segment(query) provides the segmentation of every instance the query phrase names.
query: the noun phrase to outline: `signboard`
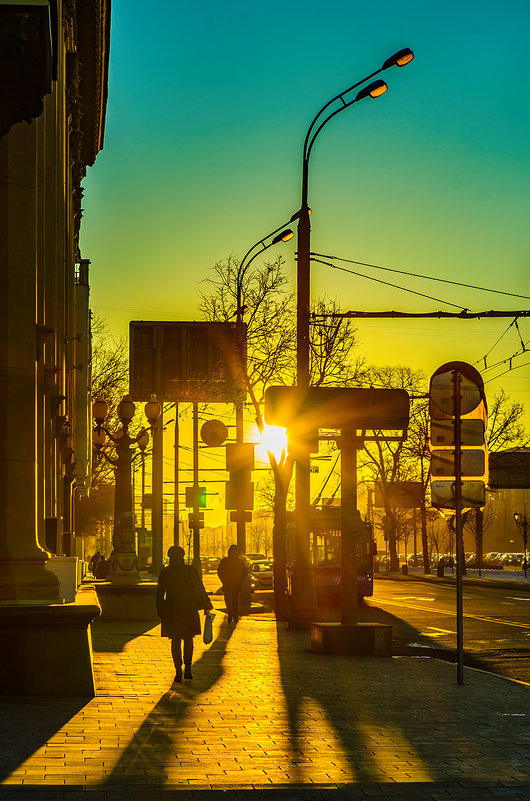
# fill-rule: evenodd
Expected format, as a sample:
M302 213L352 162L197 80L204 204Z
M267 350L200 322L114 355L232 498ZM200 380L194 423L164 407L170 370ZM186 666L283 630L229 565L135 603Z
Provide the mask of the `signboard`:
M394 482L387 485L387 491L391 507L398 507L404 509L420 508L424 497L424 492L423 483L410 481L408 482ZM383 495L380 485L376 483L375 485L374 506L378 508L384 508L385 504Z
M237 328L235 323L219 322L156 322L131 321L129 341L130 349L130 394L135 401L147 401L153 392L159 401L232 402L246 392L245 376L246 366L246 323ZM241 336L240 347L238 341L239 332Z
M530 450L523 451L501 451L489 454L489 485L491 489L530 489Z
M278 425L297 432L312 431L321 427L342 428L349 426L362 430L396 430L405 431L408 427L410 402L408 393L401 389L350 388L332 387L311 387L305 392L295 387L274 386L267 389L265 395L265 418L268 425Z

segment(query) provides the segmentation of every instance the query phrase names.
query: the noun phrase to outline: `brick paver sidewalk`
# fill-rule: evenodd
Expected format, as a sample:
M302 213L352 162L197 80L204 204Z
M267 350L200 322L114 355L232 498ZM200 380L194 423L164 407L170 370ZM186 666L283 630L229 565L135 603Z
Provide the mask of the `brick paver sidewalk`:
M530 688L466 668L464 686L457 686L454 665L426 658L375 659L325 656L310 653L308 633L289 631L266 613L242 618L236 628L226 624L224 613L217 611L214 642L207 648L197 637L193 680L171 688L173 673L168 641L159 637L159 628L124 622L94 624L94 654L98 692L95 700L35 699L3 699L0 719L2 800L78 798L84 790L90 801L97 799L154 799L171 792L177 798L249 797L387 799L530 799Z

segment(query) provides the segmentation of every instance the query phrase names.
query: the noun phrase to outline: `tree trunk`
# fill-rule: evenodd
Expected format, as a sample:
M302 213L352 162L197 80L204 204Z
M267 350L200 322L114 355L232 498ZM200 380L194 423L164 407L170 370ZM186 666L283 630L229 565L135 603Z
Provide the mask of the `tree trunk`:
M286 538L286 511L287 489L279 470L274 470L275 487L273 538L273 568L275 613L277 622L288 620L287 596L287 579L286 575L287 563Z

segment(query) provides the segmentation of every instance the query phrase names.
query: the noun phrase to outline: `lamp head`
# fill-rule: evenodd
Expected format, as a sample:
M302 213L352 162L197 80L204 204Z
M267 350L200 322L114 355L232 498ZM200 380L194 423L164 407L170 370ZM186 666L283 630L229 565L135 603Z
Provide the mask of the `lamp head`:
M402 67L409 63L414 59L414 55L412 51L408 48L404 48L393 55L385 61L382 67L383 70L387 69L393 66Z
M516 523L517 525L519 522L519 515L516 511L513 516Z
M294 237L294 232L290 229L285 229L275 236L272 242L273 246L281 241L286 242Z
M374 99L380 96L386 92L388 88L387 84L382 80L376 80L370 84L359 91L356 97L354 102L361 100L369 96Z
M135 411L135 405L130 395L126 395L119 403L117 409L117 413L120 420L123 425L129 425L134 415Z
M106 439L106 434L104 430L98 425L92 432L92 439L93 445L98 452L104 444Z
M101 426L108 414L109 409L106 401L101 397L93 403L92 408L92 413L94 418L99 427Z
M137 443L141 451L144 452L149 442L149 434L147 430L143 428L143 431L139 434L137 439Z
M155 394L151 394L149 400L145 405L144 410L146 416L151 427L155 425L161 413L161 408L160 404L157 399Z

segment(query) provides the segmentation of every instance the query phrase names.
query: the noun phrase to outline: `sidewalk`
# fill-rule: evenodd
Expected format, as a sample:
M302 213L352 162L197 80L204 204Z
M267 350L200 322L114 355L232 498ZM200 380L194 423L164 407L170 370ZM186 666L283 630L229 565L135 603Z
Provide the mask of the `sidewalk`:
M127 622L97 622L93 628L97 697L91 700L3 698L0 719L0 800L53 801L60 798L98 800L184 799L366 799L370 801L393 799L481 801L488 799L530 800L530 687L466 668L464 686L457 686L455 665L422 657L379 659L316 655L309 650L309 633L289 630L266 612L242 618L236 628L227 624L220 597L212 597L217 610L212 646L204 646L197 637L193 680L172 689L173 668L167 640L160 639L158 626Z

